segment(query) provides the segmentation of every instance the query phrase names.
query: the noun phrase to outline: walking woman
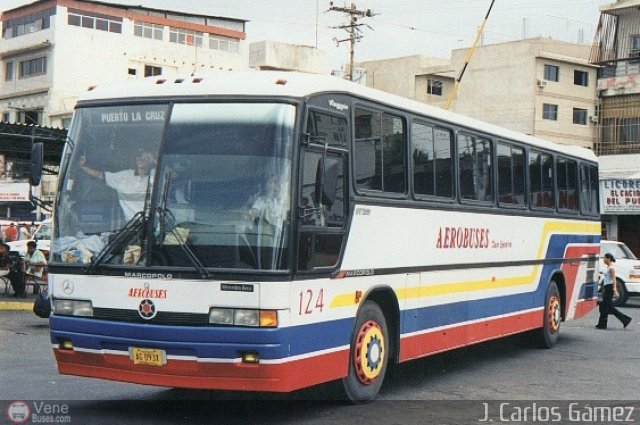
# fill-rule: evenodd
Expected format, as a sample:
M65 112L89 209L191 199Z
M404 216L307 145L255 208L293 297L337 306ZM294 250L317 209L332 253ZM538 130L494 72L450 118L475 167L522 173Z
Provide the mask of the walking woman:
M612 305L614 294L618 295L615 266L613 264L616 260L612 254L606 253L604 256L604 262L607 268L604 273L603 292L603 298L599 307L600 317L597 325L596 326L597 329L607 329L608 314L613 314L622 324L625 329L632 321L631 317L625 315Z

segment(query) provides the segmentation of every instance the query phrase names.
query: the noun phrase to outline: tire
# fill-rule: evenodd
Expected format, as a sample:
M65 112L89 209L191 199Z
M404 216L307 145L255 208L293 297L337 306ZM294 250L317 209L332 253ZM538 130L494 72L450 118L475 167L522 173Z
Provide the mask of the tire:
M627 302L628 298L629 295L625 285L620 279L617 279L616 285L618 290L619 296L620 297L614 297L612 303L614 307L622 306Z
M353 403L362 403L374 400L382 385L387 369L389 353L389 339L387 323L383 313L378 304L372 301L365 301L361 307L356 319L356 323L351 339L349 361L349 371L347 376L343 378L342 383L346 398Z
M561 300L557 285L553 280L549 285L547 289L543 314L543 327L539 329L535 332L535 344L541 348L549 349L553 347L557 341L559 334L562 317L561 306Z

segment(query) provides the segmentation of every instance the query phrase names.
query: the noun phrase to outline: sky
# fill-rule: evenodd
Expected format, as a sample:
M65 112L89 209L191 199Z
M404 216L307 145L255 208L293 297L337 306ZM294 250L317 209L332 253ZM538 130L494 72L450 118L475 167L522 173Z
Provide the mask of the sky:
M371 9L375 16L359 21L369 26L361 26L362 38L355 46L355 61L361 61L420 54L448 59L452 49L470 47L492 0L334 0L334 5L341 7L354 3L358 9ZM101 0L107 3L129 4L201 14L237 18L250 21L246 24L247 42L269 40L317 47L324 50L328 67L336 70L348 61L348 42L336 44L334 40L347 38L347 32L337 27L348 22L345 14L329 10L329 0ZM485 27L483 42L487 44L540 36L574 42L592 42L599 17L599 7L615 0L496 0ZM4 10L28 4L34 0L0 0L0 9Z

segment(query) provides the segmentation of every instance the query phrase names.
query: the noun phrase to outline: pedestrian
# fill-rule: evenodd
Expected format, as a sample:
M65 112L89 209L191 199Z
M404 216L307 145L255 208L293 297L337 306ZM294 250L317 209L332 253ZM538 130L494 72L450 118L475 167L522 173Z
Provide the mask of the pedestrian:
M614 295L619 296L618 292L615 267L613 263L616 261L614 256L607 252L604 256L604 262L606 266L606 269L603 275L603 297L599 307L600 317L597 325L596 326L597 329L607 329L608 314L613 314L622 324L625 329L632 321L631 317L627 316L614 307L612 303Z
M10 248L7 244L3 243L0 246L0 276L3 276L9 280L14 290L14 297L18 297L20 296L25 297L24 278L22 270L22 260L18 260L9 256Z
M4 232L5 238L5 242L10 242L15 241L17 240L18 232L17 227L16 229L15 223L11 223L5 230Z

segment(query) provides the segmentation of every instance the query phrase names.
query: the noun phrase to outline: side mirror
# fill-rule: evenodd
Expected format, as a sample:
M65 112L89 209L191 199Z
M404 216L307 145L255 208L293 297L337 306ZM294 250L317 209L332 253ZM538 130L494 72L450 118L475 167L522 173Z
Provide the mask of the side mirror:
M44 159L44 150L43 143L38 142L33 144L31 155L31 164L29 180L32 186L37 186L40 184L42 175L42 170Z
M330 208L333 204L335 200L336 194L336 190L339 178L339 159L335 158L326 158L325 165L324 181L322 194L323 198L323 202Z

